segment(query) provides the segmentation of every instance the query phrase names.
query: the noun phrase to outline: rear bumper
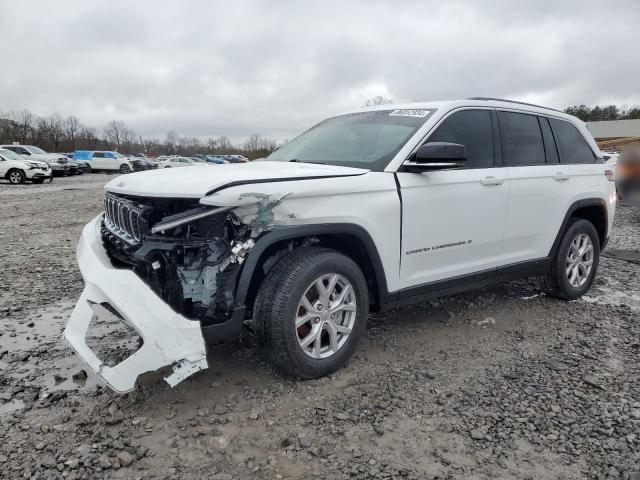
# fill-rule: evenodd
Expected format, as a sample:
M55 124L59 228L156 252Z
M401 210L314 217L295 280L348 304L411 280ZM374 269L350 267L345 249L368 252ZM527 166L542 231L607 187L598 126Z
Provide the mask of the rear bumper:
M191 320L177 313L159 297L132 271L113 267L102 244L100 236L101 214L84 227L77 250L78 264L85 282L85 287L64 331L64 337L89 368L99 376L114 391L124 393L132 390L139 375L172 364L174 372L165 379L172 387L199 370L207 368L206 347L201 328L200 322ZM122 362L112 367L105 365L87 345L85 337L95 314L93 305L107 303L144 339L142 347Z

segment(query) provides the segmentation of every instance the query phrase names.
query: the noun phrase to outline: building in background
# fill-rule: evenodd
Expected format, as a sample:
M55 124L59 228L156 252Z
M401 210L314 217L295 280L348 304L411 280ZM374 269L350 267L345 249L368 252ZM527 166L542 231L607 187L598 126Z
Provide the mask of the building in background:
M640 120L614 120L610 121L604 121L586 122L587 127L596 140L601 150L614 151L620 151L628 144L636 142L640 142Z

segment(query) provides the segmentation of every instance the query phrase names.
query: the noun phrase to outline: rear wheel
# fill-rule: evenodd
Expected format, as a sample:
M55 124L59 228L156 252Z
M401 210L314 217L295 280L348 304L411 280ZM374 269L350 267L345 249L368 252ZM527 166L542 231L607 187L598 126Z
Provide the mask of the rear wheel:
M304 379L317 378L327 375L341 368L354 352L365 329L369 305L367 285L361 270L353 260L337 251L321 248L302 248L284 257L268 274L260 289L254 305L254 328L258 343L268 359L278 368L287 374Z
M541 286L546 293L554 297L566 300L573 300L579 298L589 290L593 282L599 262L600 250L600 241L596 230L592 223L587 220L575 218L571 222L565 232L552 262L551 268L548 274L540 279Z
M10 183L15 185L16 184L22 184L24 183L26 178L25 174L21 170L13 169L8 172L7 177Z

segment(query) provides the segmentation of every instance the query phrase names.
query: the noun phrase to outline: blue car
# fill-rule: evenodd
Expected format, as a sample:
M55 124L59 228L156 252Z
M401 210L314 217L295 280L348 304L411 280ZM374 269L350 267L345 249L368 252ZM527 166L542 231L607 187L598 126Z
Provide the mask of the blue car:
M204 159L208 162L212 163L221 164L228 163L223 155L204 155Z

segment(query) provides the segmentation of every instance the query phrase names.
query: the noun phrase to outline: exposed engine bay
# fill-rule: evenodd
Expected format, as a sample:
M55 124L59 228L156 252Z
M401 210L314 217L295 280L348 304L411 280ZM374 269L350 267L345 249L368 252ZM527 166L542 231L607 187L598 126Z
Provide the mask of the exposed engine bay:
M130 268L176 311L189 318L201 321L203 325L225 322L230 316L233 306L233 288L242 263L263 229L257 228L255 222L243 223L231 208L218 208L202 206L197 199L136 197L107 193L105 197L105 213L101 229L101 237L115 267Z

